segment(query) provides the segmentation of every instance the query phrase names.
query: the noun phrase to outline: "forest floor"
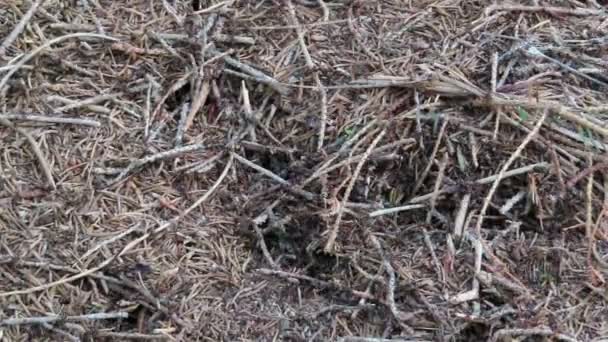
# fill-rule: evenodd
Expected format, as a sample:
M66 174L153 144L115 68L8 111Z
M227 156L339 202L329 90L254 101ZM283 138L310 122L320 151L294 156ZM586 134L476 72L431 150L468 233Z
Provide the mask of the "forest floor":
M458 0L128 0L0 1L0 341L608 341L608 177L608 13L605 0L474 1Z

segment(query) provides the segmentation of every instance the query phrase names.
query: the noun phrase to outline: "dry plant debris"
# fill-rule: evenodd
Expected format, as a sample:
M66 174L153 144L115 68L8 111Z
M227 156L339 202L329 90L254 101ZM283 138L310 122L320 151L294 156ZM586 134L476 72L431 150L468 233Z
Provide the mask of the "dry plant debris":
M608 339L608 218L608 13L606 1L594 0L407 0L161 0L32 0L0 2L0 341L54 341L155 340L178 341L604 341Z

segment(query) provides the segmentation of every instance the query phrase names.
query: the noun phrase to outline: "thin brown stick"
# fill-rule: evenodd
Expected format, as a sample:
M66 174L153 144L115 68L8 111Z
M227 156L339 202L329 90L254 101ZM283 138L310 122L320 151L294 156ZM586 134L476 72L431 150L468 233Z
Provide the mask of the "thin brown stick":
M454 226L454 235L457 239L461 241L465 226L465 221L467 214L471 197L471 193L467 193L461 198L459 209L456 216Z
M13 29L0 46L0 60L5 56L7 50L13 43L23 31L25 27L31 19L40 5L45 1L43 0L36 0L31 6L27 12L24 15L20 21Z
M63 117L55 117L42 115L24 114L16 114L0 114L0 118L3 118L8 120L25 121L30 121L48 123L67 124L87 126L94 127L100 127L101 123L94 120L73 118Z
M47 323L42 323L40 325L49 330L61 336L69 341L76 342L81 342L80 338L77 337L71 334L64 330L58 328Z
M426 224L430 225L435 208L438 194L443 182L444 177L448 162L448 155L449 154L445 153L440 164L440 168L437 177L434 187L434 194L432 198L429 210L427 214L426 220ZM435 266L438 278L439 279L443 280L443 273L442 268L440 263L435 252L435 250L427 230L426 227L422 227L423 231L425 243L431 254L432 259Z
M239 69L244 72L249 76L251 76L254 80L264 84L268 85L279 93L283 95L287 95L290 93L290 89L284 84L283 84L272 77L247 64L241 62L229 56L223 54L223 52L210 48L208 51L211 55L216 56L221 56L222 60L228 64L234 67Z
M540 170L549 168L551 164L544 162L540 162L515 169L505 172L502 176L502 178L506 178L528 173L534 170ZM473 183L483 185L493 183L499 177L499 173L494 175L490 176L478 179ZM433 192L410 199L409 203L411 204L424 202L429 200L434 196L434 192ZM438 192L441 194L454 191L455 187L444 187Z
M163 335L153 334L131 333L120 332L102 331L98 331L95 336L100 337L106 337L111 338L116 341L123 340L131 340L131 339L139 341L148 340L173 340L169 336Z
M603 162L605 163L599 163L589 167L577 174L567 181L565 186L567 189L570 188L574 187L578 182L596 172L604 169L608 168L608 162Z
M346 190L338 211L337 215L336 220L331 231L324 249L328 254L333 250L334 246L338 233L343 213L351 192L365 162L368 158L375 146L379 143L386 133L386 129L383 129L380 133L372 142L365 152L363 156L357 165Z
M585 16L604 16L608 15L608 13L604 10L598 10L582 8L575 8L573 9L564 7L542 6L509 5L491 5L486 8L485 14L488 15L496 11L505 11L528 12L543 12L555 15L562 15Z
M342 285L327 281L318 279L305 275L277 270L265 269L260 269L256 270L261 274L266 275L272 275L286 279L293 282L293 281L297 282L301 280L308 282L313 285L321 288L332 289L336 289L342 291L348 292L355 296L360 298L364 298L372 300L378 300L374 296L364 292L353 290Z
M507 161L502 167L491 188L484 200L475 228L475 231L478 237L482 236L480 233L485 213L496 190L511 164L517 159L523 150L532 139L536 135L540 129L548 114L548 110L545 110L540 118L530 133L526 137Z
M203 203L208 200L211 196L217 189L227 175L232 166L233 162L233 157L231 156L228 161L222 173L208 191L200 198L196 201L182 213L176 217L154 229L152 232L147 233L143 235L139 238L130 242L123 250L119 255L120 257L124 252L133 248L140 243L144 241L154 234L157 235L168 229L176 224L198 207Z
M557 333L549 327L540 326L542 327L531 328L527 329L512 329L506 328L496 331L493 335L491 339L492 342L496 342L501 340L506 337L511 336L541 336L557 338L557 339L569 342L578 342L579 340L575 338L569 336L565 334Z
M267 169L264 168L235 153L232 153L233 157L238 161L251 168L278 182L280 184L286 186L286 189L294 193L304 197L309 200L315 199L315 195L305 190L297 189L293 187L291 183Z
M60 285L68 283L88 276L101 270L110 264L114 260L116 256L111 256L103 262L97 266L93 268L84 271L80 273L67 278L61 279L53 282L22 290L15 290L7 292L0 293L0 298L9 296L18 295L28 294L37 292L45 290ZM130 249L130 246L128 245L123 249L123 253Z
M52 323L60 321L65 322L93 321L98 320L119 319L128 318L129 314L126 312L113 312L109 313L96 313L83 315L71 316L44 316L38 317L16 318L7 319L0 321L0 326L7 326L24 325L37 324Z
M279 269L278 265L272 257L267 247L264 236L263 232L261 230L255 222L252 222L251 225L253 228L256 234L258 241L259 244L264 256L273 269Z
M589 129L606 137L608 137L608 128L603 127L593 122L578 114L573 110L556 102L550 101L532 101L527 99L513 98L499 98L495 97L490 100L493 105L510 106L521 106L528 109L550 110L552 112L572 122ZM483 103L487 100L482 100L477 102L477 104Z
M294 7L291 1L286 1L290 16L296 29L296 32L298 36L298 41L304 55L307 67L312 71L315 82L318 88L317 90L321 96L321 117L318 136L317 151L321 150L324 144L327 121L327 93L320 79L319 72L315 70L315 66L307 47L304 38L304 33L297 18ZM326 5L323 10L327 10Z
M395 302L395 295L396 281L395 271L392 265L386 255L380 243L376 237L370 232L368 232L368 238L381 256L384 268L388 276L388 281L386 282L387 290L386 297L386 301L390 310L393 315L402 325L405 329L409 331L408 333L413 333L412 329L406 325L404 325L404 321L410 320L414 316L411 314L406 314L400 310L398 308Z
M144 165L155 162L161 160L171 159L184 154L206 149L207 145L201 143L197 144L194 144L183 146L178 147L170 150L161 152L138 159L134 160L124 169L120 173L115 179L111 181L111 184L115 184L123 179L133 171L144 166Z
M416 183L412 192L414 194L416 193L425 180L434 162L435 158L440 146L448 124L449 120L445 119L441 127L435 144L427 165L422 173L416 182Z
M25 130L15 125L0 115L0 124L5 126L14 130L25 137L30 145L39 162L40 166L47 181L48 185L51 189L56 189L56 185L52 174L52 170L46 158L40 149L37 143L33 137Z
M6 92L6 86L10 78L22 67L29 61L38 54L47 48L53 45L72 38L94 38L113 41L118 41L118 39L105 35L89 33L75 33L58 37L48 41L36 48L31 51L26 55L20 58L16 64L6 74L0 81L0 99L4 99Z

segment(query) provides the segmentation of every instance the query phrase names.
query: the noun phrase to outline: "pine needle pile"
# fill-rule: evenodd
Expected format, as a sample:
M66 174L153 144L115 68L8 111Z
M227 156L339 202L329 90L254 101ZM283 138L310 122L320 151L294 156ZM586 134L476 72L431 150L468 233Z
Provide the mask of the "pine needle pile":
M604 0L478 0L156 0L26 0L0 3L0 340L15 341L535 341L598 341L608 339L608 218L608 11Z

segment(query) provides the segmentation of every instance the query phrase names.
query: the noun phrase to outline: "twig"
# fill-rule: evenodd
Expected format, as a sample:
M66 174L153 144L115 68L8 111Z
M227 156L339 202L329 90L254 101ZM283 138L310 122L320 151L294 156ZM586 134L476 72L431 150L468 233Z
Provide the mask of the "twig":
M338 311L345 312L350 312L354 311L356 312L367 309L368 310L377 308L377 305L373 304L361 304L352 306L350 305L346 305L334 304L326 307L314 314L313 318L318 318L328 313L333 313Z
M374 139L365 152L357 165L346 190L342 199L342 203L338 209L337 217L329 236L326 244L324 248L325 252L329 253L333 250L335 241L337 237L339 229L346 203L350 196L350 194L359 175L365 162L375 147L381 140L384 136L386 132L386 129L383 129L378 136Z
M31 19L39 6L43 3L44 0L36 0L29 9L24 15L20 21L13 29L0 46L0 60L5 56L7 50L13 43L21 33L24 29L27 24Z
M538 132L547 116L548 111L546 109L534 127L503 166L501 169L485 199L480 212L478 218L473 234L466 234L473 241L476 252L475 274L476 276L473 280L473 285L471 290L460 294L452 298L450 302L458 303L478 298L479 292L479 282L478 277L481 271L481 258L483 250L481 239L481 228L485 213L494 194L509 167L521 153L527 145Z
M67 322L90 321L100 320L117 319L128 318L129 314L126 312L115 312L113 313L97 313L84 315L70 316L47 316L23 318L17 318L7 319L0 321L0 326L10 326L21 325L38 324L58 322Z
M100 113L103 114L110 115L112 114L112 110L103 106L99 105L91 104L84 104L85 108L94 112ZM47 97L47 101L56 101L68 104L69 105L78 104L82 102L78 101L77 101L55 95L52 95ZM112 120L111 118L108 119Z
M80 338L69 333L68 332L53 326L47 323L41 323L42 326L47 329L59 335L60 335L66 339L73 342L80 342L81 340Z
M342 148L338 153L338 154L331 158L315 171L315 173L302 182L301 186L305 186L317 178L339 168L347 165L361 160L365 155L365 153L358 155L350 157L347 159L335 164L331 166L327 166L332 162L340 156L338 155L342 152ZM415 143L415 140L411 138L402 139L392 143L379 147L372 151L374 155L402 145L410 143L411 144Z
M236 160L257 171L270 178L283 185L291 185L288 181L277 175L271 171L264 168L235 153L232 153L232 154Z
M604 281L601 277L600 273L593 267L592 260L595 259L602 267L608 267L608 265L599 254L596 248L596 239L597 225L594 224L593 215L593 196L594 174L592 171L588 175L588 180L586 188L586 198L585 205L586 216L585 227L587 240L587 259L592 277L599 277L604 284ZM588 162L593 169L591 156L589 154L588 158ZM604 214L604 209L600 215ZM598 224L600 221L598 218Z
M170 340L169 336L160 335L133 333L109 332L111 331L100 331L95 334L95 336L100 337L106 337L111 338L116 341L121 340L133 339L136 340Z
M194 121L195 115L202 107L206 101L210 92L209 80L204 80L200 82L200 83L195 97L186 120L183 130L185 133L190 128Z
M448 162L448 155L449 154L445 153L441 162L440 167L436 181L434 187L434 194L431 199L431 203L426 219L426 224L430 225L434 211L435 211L436 202L445 174L445 170L447 166ZM426 227L422 227L424 236L425 243L431 254L431 256L436 268L438 278L443 280L443 274L442 270L441 265L438 259L434 248Z
M215 41L225 43L232 43L248 45L252 45L256 44L256 39L252 37L244 36L237 36L225 34L217 33L210 37ZM170 47L165 40L171 40L184 41L194 43L198 43L186 34L166 33L160 33L150 32L153 38L160 42L162 45L168 45L164 48ZM220 55L217 55L221 58L229 52L224 52ZM210 63L207 60L204 64Z
M357 43L370 58L375 61L380 61L380 58L375 54L373 52L369 47L365 45L365 43L361 35L357 30L354 25L353 18L354 17L353 10L354 3L351 3L348 8L348 16L347 21L349 30L353 35Z
M254 123L257 121L255 117L252 109L248 90L245 81L241 81L241 96L243 103L244 117L247 125L245 129L251 138L255 143L256 139L255 128Z
M54 109L58 112L62 112L73 109L86 106L98 104L110 100L115 100L124 93L115 93L113 94L104 94L96 96L79 101L75 101L68 103L70 104Z
M530 133L526 137L507 161L502 167L491 188L484 200L475 228L475 232L478 238L482 238L480 233L485 213L490 204L491 200L501 181L502 180L511 164L517 159L523 150L532 139L536 135L540 129L548 114L548 110L544 110L542 115Z
M520 191L517 193L508 200L506 202L501 208L500 206L499 212L503 215L507 215L508 213L513 207L516 204L526 197L527 193L526 191Z
M347 292L352 294L360 298L364 298L372 300L378 300L375 297L367 293L353 290L342 285L314 278L309 276L277 270L265 269L257 269L258 272L264 275L272 275L276 276L292 281L296 281L302 280L310 283L315 286L322 288L329 289L334 289Z
M291 183L272 172L246 159L235 153L232 153L232 156L240 162L274 180L280 184L286 186L286 189L309 200L315 199L315 195L307 191L299 189L294 188Z
M12 120L31 121L48 123L67 124L79 125L95 127L99 127L102 125L97 121L85 119L70 118L64 117L55 117L39 115L25 114L0 114L0 118L3 118L8 120Z
M313 76L318 89L317 89L321 96L321 119L318 136L317 151L320 151L323 147L327 122L327 93L320 79L319 73L316 69L309 52L304 39L304 33L297 18L294 7L291 1L287 1L287 6L297 34L300 47L305 58L307 68L313 71ZM328 8L323 4L324 12Z
M322 9L323 13L323 21L325 22L329 21L330 12L328 7L324 0L317 0L317 1Z
M471 193L467 193L461 198L459 209L455 219L454 228L454 235L458 240L462 239L464 229L464 225L467 214L470 201L471 197Z
M493 105L508 106L520 106L529 109L549 110L572 122L589 129L602 135L608 138L608 128L603 127L591 121L580 115L576 114L574 110L553 101L533 101L528 99L514 98L504 98L494 97L490 100ZM484 99L482 100L474 101L472 105L487 105L487 101Z
M26 138L38 160L49 187L53 190L57 188L52 174L52 170L44 155L40 149L37 143L33 137L25 130L15 125L11 122L4 118L5 117L0 116L0 124L6 126L7 128L11 128Z
M212 12L228 5L232 4L234 0L229 0L227 1L223 1L216 4L210 6L204 9L199 10L192 13L196 15L205 14Z
M275 261L272 257L267 247L265 240L264 235L258 226L256 222L251 222L251 225L255 231L257 237L264 256L267 260L273 269L279 269L279 267Z
M67 278L61 279L53 282L22 290L15 290L7 292L0 293L0 298L15 295L29 294L48 289L56 286L74 281L88 276L97 272L101 270L111 263L116 257L115 255L108 258L102 263L95 267L84 271L80 273ZM121 253L125 252L131 249L133 246L127 245L122 251Z
M422 173L416 182L412 194L415 194L423 183L427 176L432 166L437 153L446 130L449 120L445 119L441 127L440 131L427 165Z
M162 2L163 6L168 13L173 17L178 25L181 26L183 25L183 19L180 17L179 16L176 11L171 4L168 3L167 0L162 0Z
M466 291L453 296L449 300L449 302L455 304L461 303L477 299L479 296L479 282L478 275L480 274L483 254L483 247L481 242L478 237L475 237L470 234L466 234L467 238L471 241L474 247L475 253L475 278L473 278L471 290Z
M557 65L562 68L571 72L592 82L596 84L604 87L608 87L608 83L601 81L582 72L578 71L578 70L567 65L556 59L546 55L534 46L530 46L527 51L527 53L533 56L537 56L545 59Z
M197 162L194 164L187 165L174 171L178 172L186 170L186 173L203 173L211 169L215 164L217 160L225 155L225 153L221 152L201 162Z
M412 205L407 205L396 207L384 209L377 210L369 214L369 217L374 217L391 214L403 211L406 211L415 209L419 209L427 207L427 205L423 204L410 204Z
M84 254L80 257L80 261L85 259L96 251L105 246L121 239L126 236L130 234L139 228L139 224L135 224L135 225L128 229L123 232L116 235L115 236L105 240L98 244L94 247L90 249Z
M576 8L574 9L562 7L538 6L512 5L492 5L487 7L485 14L488 15L496 11L507 11L530 12L545 12L550 14L559 15L587 16L603 16L607 15L606 10L597 10L582 8Z
M506 172L502 175L502 179L528 173L536 169L545 169L549 168L551 164L545 162L541 162L514 169ZM499 174L494 175L479 179L473 182L477 184L483 185L493 183L498 178ZM410 204L418 203L427 201L432 198L434 193L429 193L414 198L409 201ZM439 194L447 193L455 191L459 187L453 186L445 187L440 190Z
M248 74L253 77L257 81L268 85L278 92L282 95L286 95L291 91L286 86L282 84L278 81L271 77L256 69L249 65L243 63L229 56L223 55L223 53L213 48L208 49L208 51L211 55L216 56L221 55L221 57L227 64L232 66Z
M171 150L161 152L138 159L131 162L115 179L110 182L110 184L115 184L121 180L134 170L143 166L147 164L162 160L174 158L180 155L200 150L206 149L207 146L199 143L175 148Z
M577 174L567 181L566 186L566 188L573 188L578 182L592 174L603 169L608 168L608 162L602 162L604 163L599 163L589 167L585 169L581 172Z
M346 337L341 337L336 340L339 342L431 342L430 340L414 339L415 340L409 339L391 339L376 337L368 337L352 336L348 336Z
M9 79L22 67L30 60L43 50L55 44L71 38L85 38L83 37L103 39L117 42L118 39L109 36L97 34L89 33L75 33L58 37L48 41L31 51L26 55L20 58L19 60L15 65L15 67L10 69L6 74L0 81L0 99L3 99L6 93L6 89L5 87L8 83Z
M169 89L156 105L155 109L152 112L149 116L150 123L154 121L156 117L163 107L164 104L169 97L183 87L188 83L191 75L192 75L192 71L188 71L177 80ZM156 127L161 127L165 124L164 120L160 120ZM155 137L151 133L145 141L148 142Z
M175 147L179 147L182 146L183 141L183 137L185 133L188 117L188 113L190 109L190 106L188 102L185 102L182 106L180 112L180 118L178 124L175 140Z
M130 242L123 250L119 256L121 256L125 251L129 250L140 243L147 239L154 234L157 235L176 224L204 202L207 201L219 186L227 175L232 166L233 162L233 156L231 155L222 173L211 187L205 194L178 216L154 229L154 230L143 235L139 238Z
M386 301L389 308L394 317L409 334L413 334L413 330L404 324L404 322L413 318L413 314L405 314L398 309L395 300L395 292L396 282L395 271L392 265L388 259L379 241L371 232L367 232L368 237L380 255L381 256L384 268L389 278L386 284L387 288Z
M490 340L493 342L499 341L503 338L510 336L543 336L556 338L560 340L571 342L577 342L578 340L565 334L558 333L554 332L551 328L542 326L541 327L525 329L511 329L507 328L501 329L495 332Z
M520 295L529 295L530 293L526 288L522 287L518 284L517 284L498 274L496 274L480 271L476 276L477 280L478 279L488 287L497 284L501 285L510 290Z

